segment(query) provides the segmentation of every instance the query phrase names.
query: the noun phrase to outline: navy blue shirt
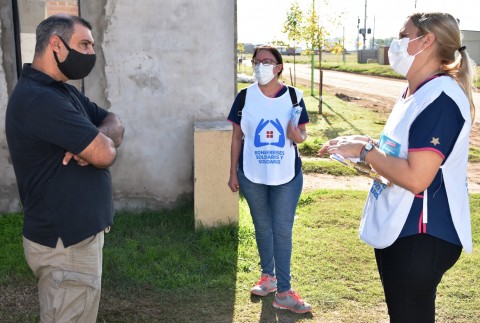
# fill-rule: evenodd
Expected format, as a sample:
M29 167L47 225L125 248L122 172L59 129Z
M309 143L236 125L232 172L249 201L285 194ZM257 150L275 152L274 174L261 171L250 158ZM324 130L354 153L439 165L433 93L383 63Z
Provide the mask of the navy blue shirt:
M231 109L227 119L231 122L240 125L241 119L242 118L238 115L238 111L240 102L239 95L237 95ZM302 109L299 121L299 125L309 123L309 119L305 104L303 98L298 102ZM300 172L302 164L301 163L301 159L299 155L297 147L295 143L292 143L296 146L295 152L296 156L295 161L295 176ZM243 144L240 152L239 161L239 166L238 164L239 169L243 170ZM280 97L288 91L288 86L283 86L280 90L275 97Z
M66 151L78 155L92 142L99 132L98 127L107 115L107 111L99 107L71 85L58 81L26 64L23 69L22 74L10 98L6 113L6 134L24 213L23 235L31 241L54 248L60 237L65 247L75 244L101 231L112 223L113 215L113 203L110 173L108 169L99 169L91 165L81 167L73 158L67 166L61 164Z

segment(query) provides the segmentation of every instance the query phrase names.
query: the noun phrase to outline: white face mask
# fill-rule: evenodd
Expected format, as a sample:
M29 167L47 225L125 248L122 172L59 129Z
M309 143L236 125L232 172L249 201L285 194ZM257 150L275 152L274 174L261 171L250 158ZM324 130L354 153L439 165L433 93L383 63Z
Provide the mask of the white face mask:
M273 68L276 66L272 64L267 66L266 66L261 63L254 67L254 71L255 77L259 83L259 84L264 85L268 84L274 77L275 75L273 72Z
M413 39L405 38L397 39L393 40L391 44L388 52L389 62L393 70L402 75L406 76L416 56L423 51L423 49L413 55L408 55L408 46L409 42L416 40L424 36L421 36Z

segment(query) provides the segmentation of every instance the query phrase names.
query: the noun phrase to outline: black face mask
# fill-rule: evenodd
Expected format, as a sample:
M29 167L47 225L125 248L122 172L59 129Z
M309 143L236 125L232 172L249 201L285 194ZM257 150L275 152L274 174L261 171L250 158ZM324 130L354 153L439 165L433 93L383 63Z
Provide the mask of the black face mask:
M69 52L64 62L60 62L55 51L54 52L54 56L58 67L63 74L69 79L74 80L81 79L85 77L90 73L94 66L96 61L96 54L83 54L69 47L67 43L59 36L57 35L61 40L68 50Z

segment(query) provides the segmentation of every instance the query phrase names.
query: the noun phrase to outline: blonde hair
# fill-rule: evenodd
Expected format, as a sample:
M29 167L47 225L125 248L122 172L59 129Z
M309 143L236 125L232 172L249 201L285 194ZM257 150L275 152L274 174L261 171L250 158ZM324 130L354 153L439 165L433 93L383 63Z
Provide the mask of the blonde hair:
M441 60L441 67L445 73L455 79L466 95L470 103L471 121L473 125L475 114L475 108L472 93L474 89L473 82L475 74L475 64L470 58L465 48L462 44L462 37L457 20L451 15L447 13L442 13L434 12L432 13L415 13L409 17L413 24L419 29L418 36L424 35L430 32L434 34L437 43L436 50L437 57Z

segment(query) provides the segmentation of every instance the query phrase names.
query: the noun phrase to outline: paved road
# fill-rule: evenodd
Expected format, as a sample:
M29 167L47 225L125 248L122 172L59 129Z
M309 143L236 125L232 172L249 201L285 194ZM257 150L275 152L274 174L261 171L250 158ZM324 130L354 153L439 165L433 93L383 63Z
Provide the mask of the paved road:
M380 77L375 77L357 74L333 71L329 70L323 70L323 81L324 85L362 92L368 94L378 95L387 97L391 99L396 99L397 97L406 86L406 81ZM311 70L309 65L300 64L296 64L296 72L297 78L310 80L311 76ZM290 77L290 69L293 76L293 64L285 64L284 77ZM317 84L319 81L319 70L314 70L314 79Z
M368 76L350 73L340 72L328 70L323 70L323 83L328 86L332 86L338 88L342 88L362 92L366 94L371 94L392 99L396 99L398 95L402 92L406 85L406 80L398 80L389 78ZM297 78L310 80L311 76L311 72L310 65L300 64L296 64L296 72ZM290 78L290 69L293 76L293 64L286 63L284 66L283 78ZM480 109L480 93L477 92L473 94L475 106ZM314 70L314 79L317 84L319 81L319 70ZM477 109L476 118L476 122L480 122L480 113Z

